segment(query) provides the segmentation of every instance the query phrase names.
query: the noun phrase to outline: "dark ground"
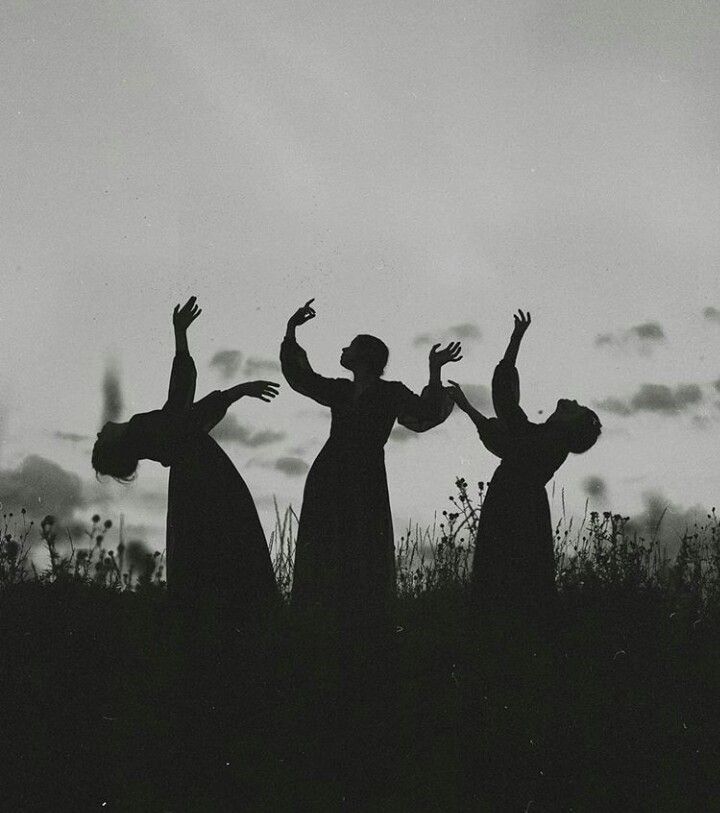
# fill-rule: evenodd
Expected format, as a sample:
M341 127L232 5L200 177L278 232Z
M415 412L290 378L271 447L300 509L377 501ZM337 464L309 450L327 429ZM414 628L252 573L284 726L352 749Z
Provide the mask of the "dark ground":
M203 620L194 625L171 615L163 592L140 595L70 583L9 586L0 596L2 730L1 809L11 811L437 810L720 811L720 622L689 609L671 610L659 594L565 594L552 646L522 629L498 626L493 634L474 631L462 592L436 591L402 603L388 665L351 683L336 680L321 639L283 611L268 618L262 629L239 629L220 636ZM205 641L192 628L206 629Z

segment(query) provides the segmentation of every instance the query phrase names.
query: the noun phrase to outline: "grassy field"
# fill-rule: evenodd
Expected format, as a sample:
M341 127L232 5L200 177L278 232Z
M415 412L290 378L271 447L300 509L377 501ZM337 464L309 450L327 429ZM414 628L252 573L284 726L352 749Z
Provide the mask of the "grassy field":
M473 536L484 492L458 479L456 495L431 529L409 527L397 544L398 607L396 628L381 681L342 692L322 650L326 643L313 620L297 618L283 605L259 626L220 631L210 619L173 615L165 597L162 557L125 542L121 530L95 517L83 544L62 542L51 517L32 527L24 514L7 518L0 548L0 618L3 751L1 791L5 810L558 810L720 810L720 530L714 513L680 540L642 539L629 532L627 517L593 513L577 524L562 518L555 534L560 613L551 635L499 622L490 633L477 625L467 593ZM291 583L295 519L291 510L278 514L271 542L279 584L286 596ZM45 545L50 566L40 572L29 564L31 546ZM663 553L664 541L679 551L671 560Z

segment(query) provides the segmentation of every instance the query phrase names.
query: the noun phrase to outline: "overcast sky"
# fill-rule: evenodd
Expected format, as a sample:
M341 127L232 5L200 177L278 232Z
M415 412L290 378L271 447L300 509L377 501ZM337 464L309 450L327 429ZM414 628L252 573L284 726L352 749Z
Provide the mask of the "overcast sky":
M339 351L358 331L378 334L392 349L387 375L419 390L425 381L428 342L464 336L466 354L450 377L487 388L519 306L531 310L534 320L519 359L524 407L538 421L565 395L595 406L606 429L590 453L570 459L555 479L573 510L582 510L589 482L595 506L630 513L643 511L650 493L660 493L681 512L693 505L711 507L720 493L717 452L720 435L720 232L720 6L711 2L425 2L184 2L5 1L0 9L2 289L0 328L5 361L0 370L0 500L28 499L45 483L45 508L86 517L99 505L114 519L122 510L137 533L162 546L167 471L148 461L131 488L93 482L89 451L102 414L102 375L115 359L125 417L163 404L172 357L171 307L195 293L204 309L189 338L199 371L198 394L248 378L282 379L272 367L289 313L314 295L318 317L298 334L317 370L337 376ZM305 471L328 433L328 417L285 385L275 403L240 401L219 435L250 486L269 532L271 498L299 507ZM471 424L459 413L431 434L391 439L386 453L395 520L429 521L453 490L453 477L488 480L497 461L480 446Z

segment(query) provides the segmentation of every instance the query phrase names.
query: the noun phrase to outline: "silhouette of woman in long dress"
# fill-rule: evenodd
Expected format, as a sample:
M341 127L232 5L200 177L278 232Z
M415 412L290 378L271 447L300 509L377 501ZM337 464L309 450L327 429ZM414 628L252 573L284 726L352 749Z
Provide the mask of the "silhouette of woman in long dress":
M415 395L402 383L381 378L389 354L386 345L374 336L358 335L343 349L339 363L353 374L353 379L323 377L315 372L295 337L296 328L316 316L310 300L290 318L280 352L282 370L292 389L331 409L330 437L315 460L307 476L298 531L292 597L293 604L300 609L318 609L327 624L359 634L376 634L390 627L395 586L394 538L383 450L395 421L418 433L442 423L452 410L452 402L444 393L439 375L443 364L461 359L459 343L452 343L440 352L436 344L430 352L430 379L421 396Z
M270 401L277 393L278 384L266 381L247 382L223 391L214 391L195 403L196 367L188 349L187 329L202 311L192 296L183 307L175 306L173 317L176 350L173 362L167 401L161 409L135 415L125 423L108 422L98 434L91 461L97 473L110 475L121 481L133 480L139 460L150 459L170 468L167 519L167 581L169 595L182 609L191 610L208 598L215 603L221 617L231 620L250 619L275 601L277 589L268 549L253 499L244 481L231 461L208 433L224 416L229 406L244 396Z
M516 360L522 338L531 322L531 316L520 311L514 317L515 324L505 355L495 368L492 383L492 396L497 418L488 418L475 409L455 382L449 391L459 408L469 416L486 448L501 459L490 484L482 507L477 533L472 582L475 597L484 606L524 609L534 613L543 613L552 605L555 592L553 534L548 500L545 486L570 453L583 453L593 446L601 433L601 424L595 412L573 400L560 399L554 412L541 424L530 422L520 405L520 389Z
M530 800L543 809L561 809L555 797L557 744L562 734L558 663L554 653L557 633L554 544L549 506L545 486L570 453L582 453L591 448L600 435L601 425L596 413L572 400L560 399L553 414L542 424L531 423L520 406L519 377L515 363L522 338L532 320L519 310L506 354L496 367L492 382L492 396L497 418L487 418L471 405L459 385L452 381L450 393L458 407L471 418L486 449L501 459L488 488L478 522L472 578L472 591L481 645L469 659L462 719L465 730L463 750L466 806L472 810L478 803L478 791L488 810L526 809Z

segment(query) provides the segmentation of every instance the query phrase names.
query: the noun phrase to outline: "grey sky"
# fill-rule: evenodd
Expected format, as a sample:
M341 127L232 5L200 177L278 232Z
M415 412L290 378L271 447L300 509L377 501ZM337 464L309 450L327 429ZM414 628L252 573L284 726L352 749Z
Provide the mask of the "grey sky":
M708 2L328 2L24 2L2 3L0 146L3 304L0 325L5 362L0 373L0 468L9 471L34 452L88 478L89 444L56 434L94 435L101 415L101 381L109 358L117 357L126 416L163 403L172 353L170 314L173 305L195 292L204 308L190 339L199 369L199 393L225 384L220 367L209 364L218 351L239 350L244 360L273 358L289 312L314 295L319 317L300 334L318 370L339 376L338 351L357 331L378 333L392 349L388 374L419 390L426 376L425 347L412 344L418 335L444 336L448 326L479 326L452 378L487 386L518 306L532 310L534 322L520 359L524 405L531 416L549 412L560 395L595 403L611 397L630 403L643 385L700 386L705 397L674 414L639 409L629 416L600 412L606 430L597 448L566 463L558 478L579 505L585 477L602 475L612 506L625 513L643 507L642 492L660 489L680 505L713 504L720 485L715 462L720 413L710 384L718 378L719 326L703 312L720 306L717 285L720 209L720 8ZM495 461L479 447L470 424L453 415L446 426L411 443L389 443L387 457L395 514L426 519L443 506L455 474L487 480ZM236 422L254 432L285 432L285 440L259 448L222 441L261 502L271 494L299 505L303 481L274 466L301 445L309 463L327 433L327 424L302 412L308 405L285 386L276 404L241 403L232 411ZM110 511L124 510L137 523L162 525L162 511L137 496L161 488L166 472L148 462L130 491L109 483ZM598 335L622 336L647 322L661 325L665 340L638 354L629 343L597 348ZM243 467L261 452L269 465ZM254 377L279 378L269 369Z

